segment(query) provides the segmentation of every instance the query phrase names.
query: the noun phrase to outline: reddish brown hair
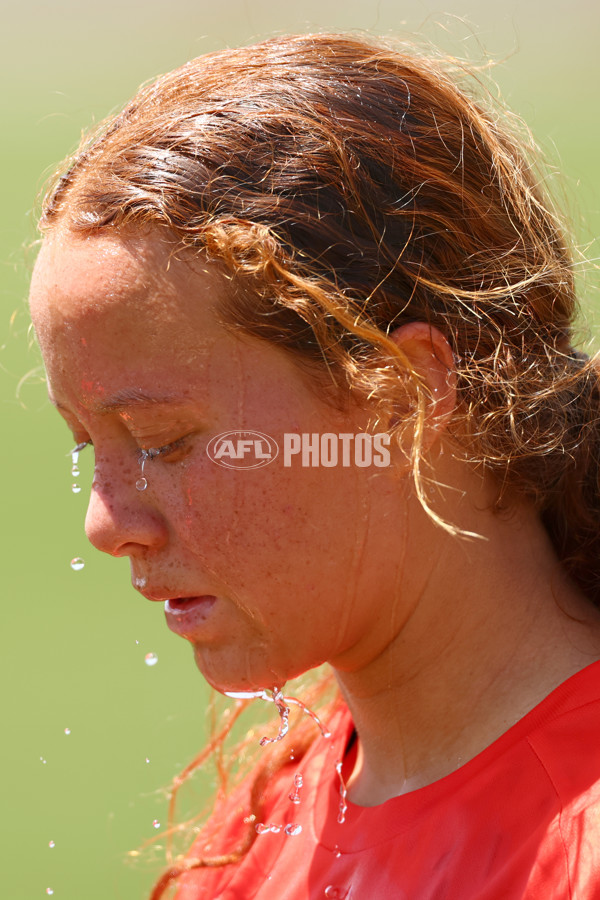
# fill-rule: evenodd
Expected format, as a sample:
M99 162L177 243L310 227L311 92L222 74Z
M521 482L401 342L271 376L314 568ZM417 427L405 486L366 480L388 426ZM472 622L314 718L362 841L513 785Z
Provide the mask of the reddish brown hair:
M594 602L600 601L598 376L594 364L571 348L571 335L576 306L569 239L542 187L532 140L513 136L514 117L474 98L472 87L461 86L465 73L457 64L351 37L325 34L276 38L257 45L201 57L141 89L123 111L86 140L46 199L41 226L47 229L60 222L83 232L164 225L187 248L208 253L236 277L225 314L234 328L282 345L313 370L332 374L336 384L365 397L388 423L407 384L406 362L388 336L393 327L412 320L428 321L446 335L454 354L460 399L453 426L474 462L495 473L499 484L534 501L565 567ZM417 437L427 397L421 383L409 372ZM421 476L418 438L412 456L418 490Z

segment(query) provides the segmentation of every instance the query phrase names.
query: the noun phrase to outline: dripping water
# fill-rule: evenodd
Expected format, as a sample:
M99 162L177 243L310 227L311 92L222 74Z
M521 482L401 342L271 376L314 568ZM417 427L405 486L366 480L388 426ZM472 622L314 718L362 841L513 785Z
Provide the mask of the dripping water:
M289 837L293 837L302 833L302 825L295 823L291 823L287 825L283 826L279 824L271 823L268 824L259 822L255 826L256 833L260 835L270 833L278 834L282 832Z
M146 461L151 457L151 451L141 450L140 465L140 477L135 481L135 486L138 491L142 491L146 490L148 483L147 479L144 474L144 470Z
M289 705L294 705L300 708L303 713L309 716L318 727L323 737L329 739L332 734L315 713L307 707L297 698L284 696L280 688L274 687L270 694L267 690L249 691L226 691L222 693L233 699L247 700L252 699L262 699L275 704L280 716L280 729L276 738L262 738L260 742L261 746L281 740L287 734L289 727Z
M298 772L294 777L294 786L292 790L289 795L289 800L294 804L299 804L301 801L299 794L299 792L303 785L303 776Z
M327 739L331 738L331 733L314 712L307 707L299 700L293 697L285 697L284 699L287 704L291 704L299 707L303 713L309 716L318 727L323 737Z
M275 738L271 738L264 736L260 741L260 746L265 746L266 744L278 742L283 739L288 732L289 728L289 716L290 710L284 700L283 694L279 688L274 687L272 693L272 702L274 702L280 717L279 732Z
M223 692L227 697L240 700L261 699L275 704L280 717L279 730L278 735L274 738L263 737L260 741L260 746L280 741L289 732L289 704L297 706L314 721L324 738L331 738L331 733L321 721L317 715L296 698L285 696L280 688L274 686L270 693L266 690L250 691L227 691ZM293 837L302 833L302 826L297 823L290 823L284 826L279 824L258 822L255 826L256 834L278 833L282 832L289 837ZM299 773L295 774L293 788L289 795L289 800L295 805L301 802L299 792L303 785L303 776Z
M340 784L339 790L340 798L339 810L337 820L339 824L344 824L347 810L347 788L342 773L342 761L338 761L335 767L339 778Z
M71 460L71 475L75 477L79 476L80 472L79 465L78 466L79 456L80 452L87 446L87 442L81 442L76 445L69 453Z

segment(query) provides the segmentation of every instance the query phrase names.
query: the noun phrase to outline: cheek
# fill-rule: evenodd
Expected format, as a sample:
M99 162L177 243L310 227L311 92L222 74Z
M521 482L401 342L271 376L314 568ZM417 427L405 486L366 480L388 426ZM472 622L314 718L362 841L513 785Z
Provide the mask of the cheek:
M181 465L178 486L178 509L172 511L172 526L183 545L211 572L239 589L260 590L280 595L282 590L326 595L353 592L358 558L371 530L366 497L368 486L352 472L332 469L292 469L274 464L258 470L234 470L222 468L205 457Z
M205 457L200 460L182 467L179 489L181 534L193 543L197 550L214 564L238 562L246 568L258 560L273 559L292 550L300 552L308 537L314 538L314 524L308 529L306 524L310 509L310 499L287 471L271 470L224 469Z

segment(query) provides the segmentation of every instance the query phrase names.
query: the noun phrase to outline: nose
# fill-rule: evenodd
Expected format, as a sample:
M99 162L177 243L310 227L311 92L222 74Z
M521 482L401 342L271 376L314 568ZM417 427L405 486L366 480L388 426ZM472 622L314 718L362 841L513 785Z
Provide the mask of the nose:
M127 472L125 477L117 477L97 467L94 475L85 523L85 529L88 539L97 549L116 557L137 555L153 550L161 549L166 543L168 536L166 521L149 494L136 490L136 473L132 470Z

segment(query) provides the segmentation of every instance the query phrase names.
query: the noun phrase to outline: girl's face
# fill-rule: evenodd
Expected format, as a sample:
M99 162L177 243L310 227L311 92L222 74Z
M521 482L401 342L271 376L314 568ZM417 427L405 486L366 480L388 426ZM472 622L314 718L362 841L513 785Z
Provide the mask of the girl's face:
M172 258L172 247L159 236L75 236L58 229L45 242L35 268L31 294L32 315L45 362L51 399L67 422L76 441L93 443L95 469L86 523L87 537L101 551L130 558L133 585L152 601L167 601L168 626L192 643L197 664L210 683L222 690L267 689L327 660L344 671L356 671L372 662L389 642L397 611L408 480L393 467L304 466L297 455L287 467L281 451L285 434L355 434L366 430L368 415L354 406L342 413L323 403L287 353L271 344L225 330L216 313L228 282L209 265ZM281 448L278 458L260 468L219 466L206 451L211 439L226 431L257 431L271 436ZM141 450L160 450L145 461L146 490L139 491Z

